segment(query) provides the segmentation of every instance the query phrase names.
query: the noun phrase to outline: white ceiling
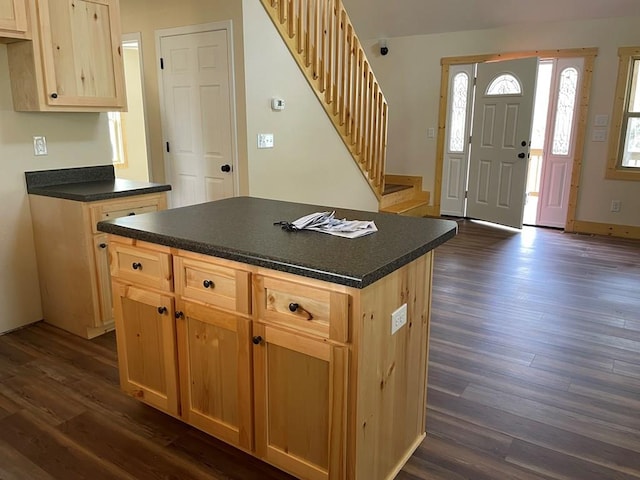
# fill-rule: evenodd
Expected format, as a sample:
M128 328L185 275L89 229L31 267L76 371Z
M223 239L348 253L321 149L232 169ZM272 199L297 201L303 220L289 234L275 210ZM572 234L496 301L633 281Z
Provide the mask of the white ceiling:
M371 39L492 28L513 24L521 24L556 21L617 17L640 16L640 0L342 0L361 39Z

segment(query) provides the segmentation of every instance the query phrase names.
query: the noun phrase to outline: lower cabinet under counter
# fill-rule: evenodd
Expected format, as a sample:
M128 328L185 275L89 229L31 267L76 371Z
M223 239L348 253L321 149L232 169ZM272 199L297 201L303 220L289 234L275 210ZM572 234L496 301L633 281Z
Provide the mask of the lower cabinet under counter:
M44 320L48 323L85 338L93 338L114 329L109 261L110 254L108 236L96 229L96 222L119 215L134 215L138 213L163 210L167 207L166 193L151 193L134 195L118 198L86 202L34 194L29 194L29 199L40 286L41 298Z
M426 396L432 257L431 251L368 286L359 289L170 248L173 265L172 288L159 289L135 282L135 276L120 277L112 265L117 338L122 389L127 393L265 461L304 480L378 480L394 478L425 437ZM110 235L111 244L121 243L146 255L155 245ZM407 324L391 334L391 313L407 303ZM221 300L215 295L216 274L225 293ZM158 251L167 252L167 247L158 246Z

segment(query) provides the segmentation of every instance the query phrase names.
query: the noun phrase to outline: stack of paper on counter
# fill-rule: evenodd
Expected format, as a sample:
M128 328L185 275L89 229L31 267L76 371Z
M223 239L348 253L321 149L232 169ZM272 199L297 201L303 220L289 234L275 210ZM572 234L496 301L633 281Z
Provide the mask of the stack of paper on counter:
M379 231L373 221L366 221L339 219L335 219L335 212L317 212L300 218L291 223L297 230L311 230L347 238L355 238L370 234Z

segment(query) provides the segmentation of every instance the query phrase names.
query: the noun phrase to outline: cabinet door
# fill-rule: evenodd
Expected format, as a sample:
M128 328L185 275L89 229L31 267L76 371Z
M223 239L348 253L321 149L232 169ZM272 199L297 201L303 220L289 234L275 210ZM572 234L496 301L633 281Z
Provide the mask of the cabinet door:
M45 95L50 106L77 106L112 107L116 109L125 105L123 68L121 52L121 35L119 25L119 5L117 0L37 0L39 15L39 25L43 59Z
M26 12L26 0L0 0L0 37L5 36L14 36L11 34L17 34L18 37L22 37L27 32L28 28Z
M111 286L109 260L108 245L108 234L94 235L94 254L96 269L99 309L100 314L98 322L93 326L98 327L113 320L112 293Z
M181 390L182 417L188 423L227 442L248 450L252 450L253 431L252 426L251 343L249 319L192 302L179 302L177 319L178 346Z
M277 328L256 324L254 328L254 367L256 451L261 458L301 478L314 480L345 479L345 454L348 348L330 344Z
M114 282L113 287L116 330L121 388L127 393L155 407L175 416L179 415L177 381L174 307L172 297L132 286Z

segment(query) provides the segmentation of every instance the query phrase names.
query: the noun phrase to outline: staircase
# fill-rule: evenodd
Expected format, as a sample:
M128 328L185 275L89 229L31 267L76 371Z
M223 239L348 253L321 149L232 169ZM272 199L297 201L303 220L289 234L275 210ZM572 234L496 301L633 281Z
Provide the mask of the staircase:
M425 210L429 200L429 192L421 192L421 177L386 176L392 187L385 188L385 170L387 139L388 105L341 0L260 0L288 48L347 148L378 199L381 211L405 214L415 214Z

